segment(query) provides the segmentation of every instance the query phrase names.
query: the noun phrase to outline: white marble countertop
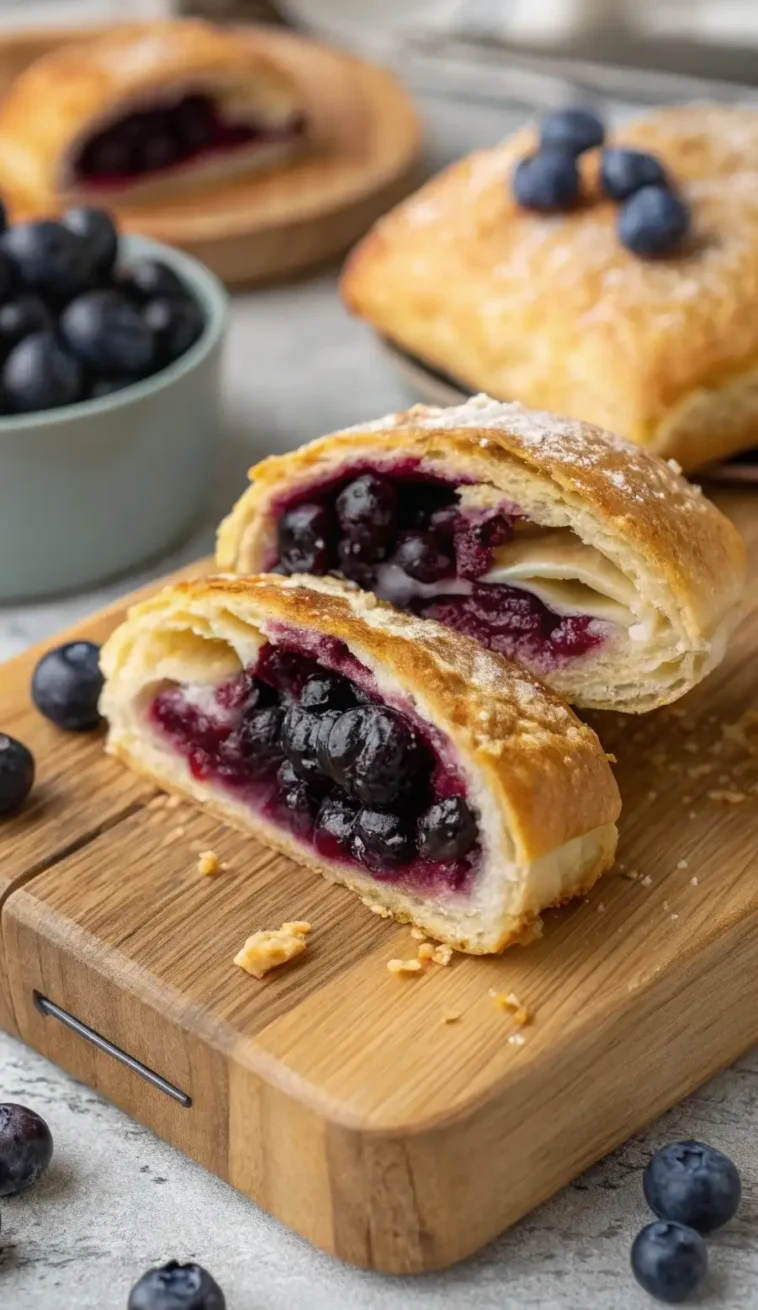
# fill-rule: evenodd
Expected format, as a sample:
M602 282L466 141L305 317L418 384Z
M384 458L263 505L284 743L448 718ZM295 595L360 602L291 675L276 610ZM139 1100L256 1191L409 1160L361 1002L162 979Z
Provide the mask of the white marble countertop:
M308 1247L228 1187L11 1038L0 1033L0 1100L18 1100L37 1108L50 1123L56 1142L54 1163L45 1179L27 1195L0 1201L0 1306L5 1310L124 1310L129 1288L145 1268L170 1258L197 1259L211 1270L226 1291L229 1310L445 1310L541 1307L545 1310L633 1310L650 1303L630 1277L628 1259L631 1239L647 1217L641 1195L641 1169L655 1145L682 1137L700 1137L731 1154L743 1173L745 1194L740 1217L713 1241L708 1305L758 1308L758 1157L758 1053L752 1053L584 1176L473 1259L449 1271L416 1279L388 1279L350 1269ZM245 469L259 456L401 406L409 398L366 330L350 322L336 299L334 275L324 274L294 285L237 296L226 357L225 408L218 474L208 515L191 539L151 569L66 600L0 609L0 657L8 657L147 579L211 549L214 525L243 485ZM475 140L494 140L508 125L501 111L459 103L430 105L436 157L452 156Z

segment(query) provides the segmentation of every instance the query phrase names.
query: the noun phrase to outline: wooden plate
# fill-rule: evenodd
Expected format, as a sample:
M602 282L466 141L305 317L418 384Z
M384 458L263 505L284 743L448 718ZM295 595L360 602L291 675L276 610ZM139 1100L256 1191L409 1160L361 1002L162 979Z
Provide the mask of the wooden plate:
M420 147L420 127L409 97L390 73L368 62L294 34L277 30L240 28L239 40L264 42L274 57L289 69L301 87L316 147L284 168L194 190L163 204L116 208L122 228L180 247L204 262L229 284L273 279L339 255L364 233L371 223L412 188ZM63 43L103 30L102 28L13 34L0 40L0 94L29 62ZM35 210L25 197L2 186L2 165L0 160L0 181L14 217L33 217Z
M444 406L460 404L474 394L446 375L428 366L421 360L407 353L386 339L379 337L380 345L383 352L399 373L419 397L430 404ZM737 456L719 465L710 466L702 471L703 479L707 481L758 486L758 449Z

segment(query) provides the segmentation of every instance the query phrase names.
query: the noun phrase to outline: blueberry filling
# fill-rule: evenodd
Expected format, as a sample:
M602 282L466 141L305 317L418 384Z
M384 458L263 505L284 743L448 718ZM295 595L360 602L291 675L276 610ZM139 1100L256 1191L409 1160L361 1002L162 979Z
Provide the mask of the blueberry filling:
M377 695L371 675L337 642L326 642L317 659L304 650L266 644L254 666L214 688L197 689L172 685L158 693L149 708L149 722L185 758L193 777L220 785L329 859L357 864L376 877L416 888L464 889L475 872L480 854L478 822L466 798L465 782L449 758L446 744L412 714L384 703Z
M199 94L188 94L173 102L140 108L111 123L89 138L82 146L74 162L73 171L76 179L98 187L117 187L147 174L156 173L210 155L254 145L265 146L296 139L305 128L301 116L294 117L283 126L274 127L248 122L236 122L226 117L210 96Z
M511 658L521 658L545 669L585 654L604 640L604 630L591 615L557 613L528 589L483 580L494 565L497 549L514 539L515 525L526 526L524 517L513 504L486 510L463 509L456 490L442 480L420 475L409 462L387 472L356 470L334 481L310 489L306 497L281 505L277 526L277 555L271 566L284 573L338 574L419 616L434 619Z

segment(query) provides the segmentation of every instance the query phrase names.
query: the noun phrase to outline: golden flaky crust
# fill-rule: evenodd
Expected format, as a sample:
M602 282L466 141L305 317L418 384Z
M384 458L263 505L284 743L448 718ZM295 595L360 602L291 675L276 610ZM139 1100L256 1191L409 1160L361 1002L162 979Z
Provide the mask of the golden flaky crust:
M288 73L270 57L263 42L247 32L243 40L238 34L199 20L164 21L115 27L107 33L64 46L38 59L15 80L0 107L0 179L19 197L39 210L54 209L62 200L76 198L81 188L73 185L67 171L73 148L111 121L154 99L165 101L175 91L208 92L242 116L258 113L266 122L283 123L299 108L297 91ZM179 169L170 169L166 179L147 180L119 189L119 199L154 198L166 185L176 186Z
M704 496L665 461L591 425L480 397L446 410L420 406L319 440L289 454L269 458L250 470L251 484L219 529L217 563L222 571L252 572L274 563L277 505L302 488L362 464L390 467L393 461L419 460L419 469L457 483L470 503L495 504L510 500L536 522L567 527L611 559L631 580L645 609L667 624L653 633L667 682L633 654L615 670L609 667L603 688L590 690L591 656L573 662L566 672L540 674L573 703L599 708L648 709L683 694L722 658L728 634L739 616L745 569L744 547L735 528ZM645 654L642 640L635 641L638 658Z
M473 154L437 177L377 224L349 259L341 286L350 309L406 350L474 390L592 421L693 468L758 442L758 109L695 104L657 111L623 128L617 140L656 153L665 163L693 211L693 238L680 257L645 261L624 250L615 233L618 206L599 197L597 151L581 159L586 204L569 213L544 216L520 209L511 195L510 176L518 159L535 148L535 129L525 130L494 148Z
M162 784L184 792L281 850L463 949L487 952L519 937L547 905L564 900L589 885L612 862L620 803L615 781L597 737L555 696L524 671L445 628L405 616L367 594L335 581L261 576L256 578L213 578L174 586L135 608L102 649L102 664L106 679L102 708L110 723L108 749ZM169 681L219 681L231 671L227 657L232 653L238 667L250 662L261 643L291 633L338 639L374 675L380 695L420 716L448 743L465 775L488 853L475 902L453 897L450 904L376 882L355 867L329 862L224 792L193 780L183 760L150 729L145 710L153 694Z

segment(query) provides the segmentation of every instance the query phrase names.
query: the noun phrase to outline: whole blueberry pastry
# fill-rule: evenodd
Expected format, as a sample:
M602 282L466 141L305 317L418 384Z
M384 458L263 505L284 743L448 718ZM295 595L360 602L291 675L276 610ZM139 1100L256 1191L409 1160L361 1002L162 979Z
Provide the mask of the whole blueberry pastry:
M586 707L641 712L675 700L701 680L722 659L729 633L739 617L744 580L744 548L732 524L670 464L591 425L476 396L462 407L439 409L421 406L318 440L290 454L269 458L250 471L251 485L219 528L217 562L219 570L245 573L263 570L344 576L414 615L440 622L525 665L570 702Z
M603 127L589 115L553 114L543 123L456 163L377 223L348 260L342 284L347 307L395 344L469 390L548 409L598 424L691 469L758 444L758 109L705 103L657 110L624 127L603 146Z
M4 186L25 205L48 211L72 202L129 204L168 198L181 186L220 181L287 159L303 141L305 124L298 92L289 74L268 55L264 38L235 32L200 21L178 20L115 27L106 34L63 46L35 62L14 81L0 108L0 169Z
M417 620L338 580L265 576L210 579L174 586L135 608L102 649L103 712L109 721L108 750L137 770L198 802L272 846L443 941L472 954L495 952L536 932L541 911L587 890L613 861L620 801L615 781L598 739L557 697L516 666L443 626Z

